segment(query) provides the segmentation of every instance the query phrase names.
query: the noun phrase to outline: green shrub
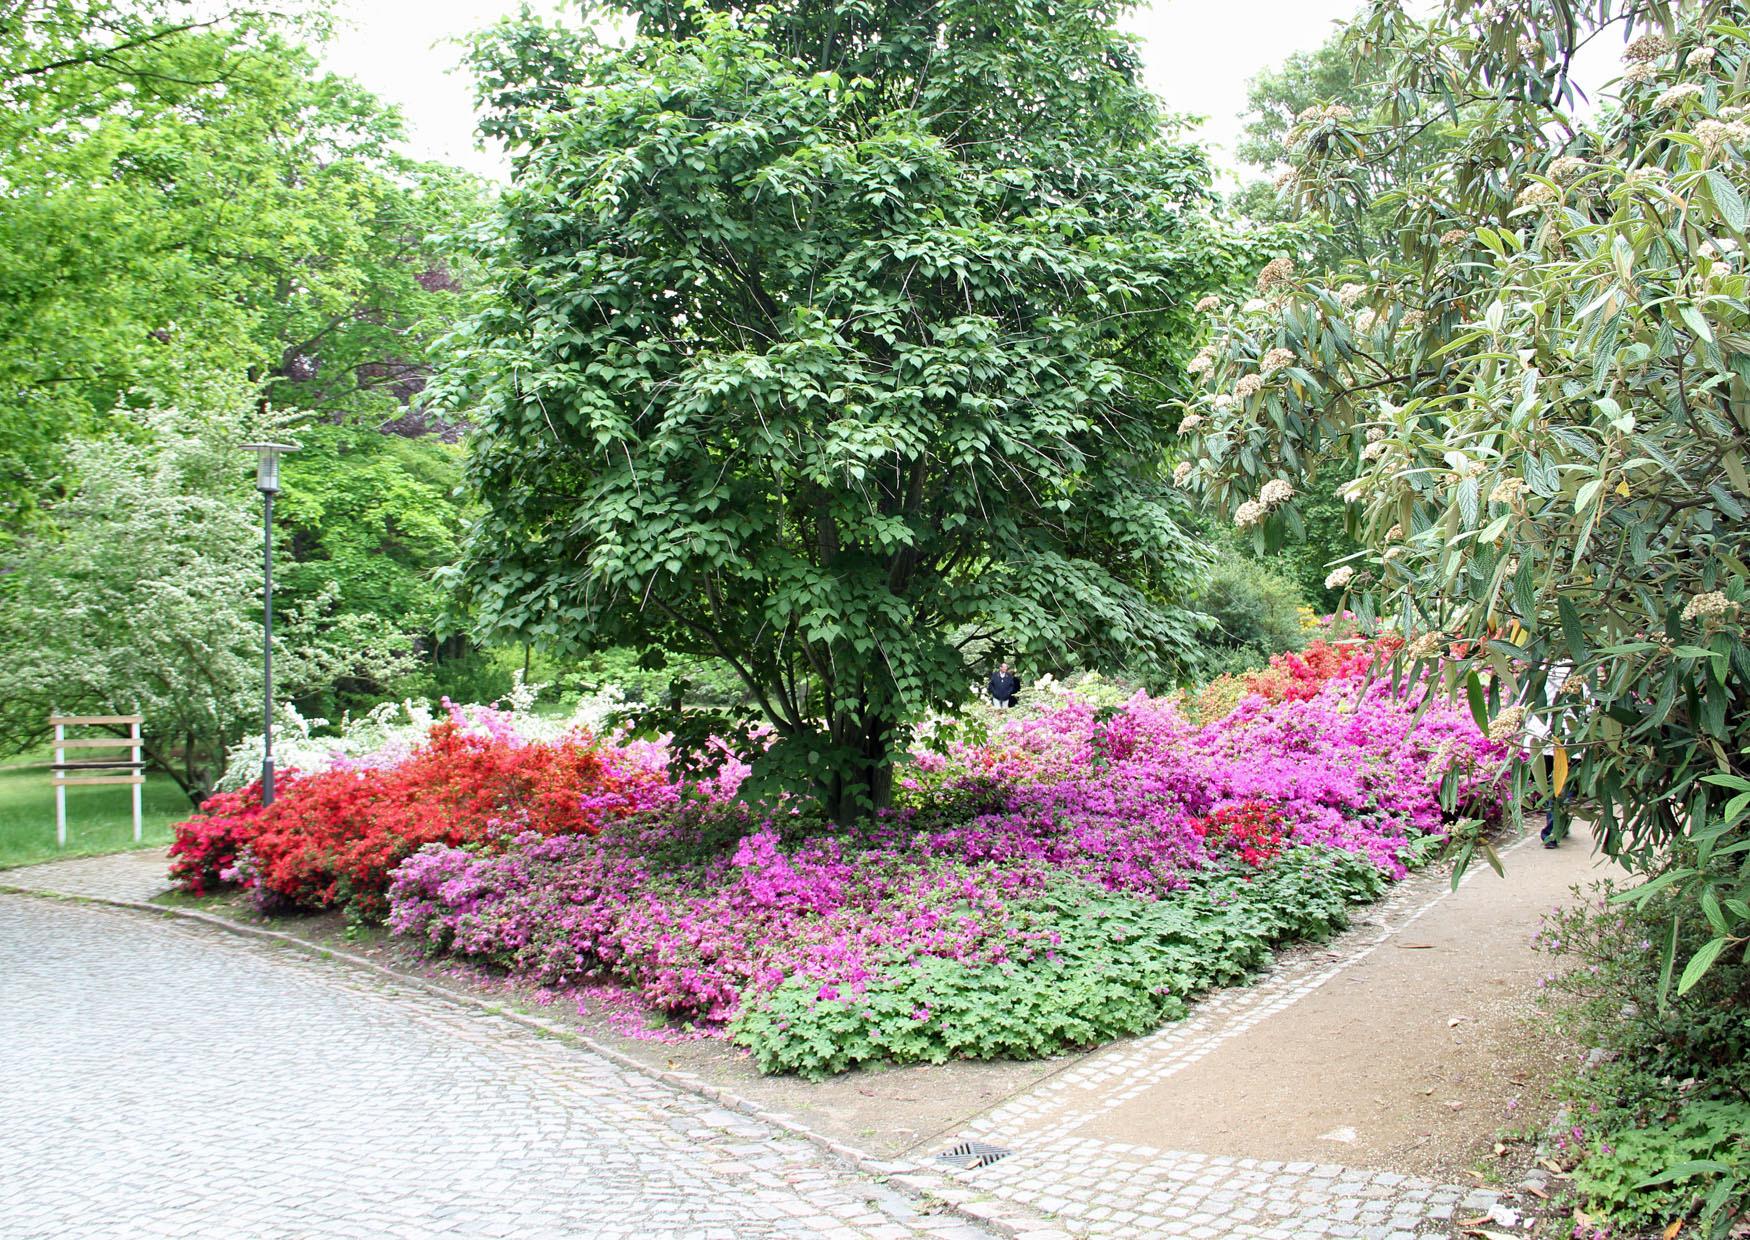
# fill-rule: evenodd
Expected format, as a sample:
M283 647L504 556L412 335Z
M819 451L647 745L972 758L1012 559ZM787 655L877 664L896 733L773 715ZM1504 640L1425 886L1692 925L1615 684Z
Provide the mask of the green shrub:
M1293 579L1260 562L1237 553L1221 557L1197 600L1197 606L1215 619L1218 628L1209 641L1214 646L1263 652L1263 657L1286 650L1298 650L1304 645L1306 632L1302 624L1300 608L1306 604L1299 586ZM1215 673L1243 670L1235 667L1213 667Z
M1558 1150L1577 1160L1574 1185L1591 1212L1616 1227L1660 1226L1690 1214L1714 1192L1721 1194L1713 1223L1750 1206L1750 1153L1742 1143L1750 1128L1750 967L1741 953L1727 953L1685 994L1662 993L1662 936L1669 932L1678 895L1669 888L1640 907L1609 903L1613 885L1595 884L1584 901L1550 915L1537 940L1540 948L1571 966L1549 978L1544 997L1557 1029L1588 1049L1587 1066L1564 1080L1559 1090L1576 1122L1555 1137ZM1714 932L1699 917L1680 920L1675 960L1684 961ZM1664 1183L1648 1183L1674 1168L1683 1172ZM1683 1163L1717 1164L1683 1170Z
M1684 1105L1656 1126L1603 1134L1574 1173L1574 1186L1587 1210L1619 1226L1653 1230L1700 1211L1705 1221L1721 1224L1750 1203L1750 1102L1697 1101Z
M1272 945L1289 940L1322 940L1346 925L1349 905L1378 898L1385 881L1370 862L1347 853L1298 848L1249 881L1233 873L1206 879L1170 899L1154 901L1064 882L1012 906L1012 913L1029 930L1057 936L1055 952L1030 961L972 967L941 957L922 957L890 970L861 994L822 999L818 980L793 976L743 1013L730 1028L733 1040L750 1049L761 1072L792 1071L813 1079L872 1062L943 1062L950 1058L1036 1058L1147 1031L1185 1014L1187 1002L1204 990L1240 982L1268 962Z

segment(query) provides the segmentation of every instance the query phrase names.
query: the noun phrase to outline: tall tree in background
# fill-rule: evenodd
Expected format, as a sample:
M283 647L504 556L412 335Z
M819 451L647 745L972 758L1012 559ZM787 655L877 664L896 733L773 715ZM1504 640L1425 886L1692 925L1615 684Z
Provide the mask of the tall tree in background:
M321 27L261 12L163 0L33 0L0 6L0 568L0 598L11 678L0 716L0 746L16 748L40 738L49 700L112 708L146 702L155 752L191 790L205 786L223 741L236 738L236 702L260 692L247 650L247 599L260 611L259 550L212 532L256 528L248 453L203 451L198 460L228 476L202 480L200 496L147 503L141 492L184 473L191 425L217 426L213 416L162 412L211 410L224 393L223 444L251 437L236 419L308 431L309 453L288 462L280 525L281 606L303 622L287 688L326 705L344 690L381 695L406 659L334 657L339 637L357 637L362 650L407 652L435 623L440 592L429 573L454 557L455 446L428 435L418 405L427 339L461 315L466 299L445 233L480 210L480 187L459 172L399 155L399 117L355 83L323 72L303 39ZM145 547L152 519L189 525L161 533L163 552ZM59 606L70 619L20 631L10 620L50 615ZM163 610L157 630L143 599Z
M459 308L443 251L432 239L478 202L467 177L397 155L398 117L354 83L323 73L287 23L244 9L211 17L210 8L163 0L29 0L0 14L0 174L7 209L0 213L0 393L8 409L0 425L0 541L17 535L36 511L72 484L63 471L67 438L100 431L119 409L176 401L215 375L244 375L263 399L338 415L396 416L417 382L426 321L451 319Z
M944 5L819 4L735 13L698 6L641 8L640 36L620 50L519 20L496 31L477 48L491 130L521 144L490 259L502 300L450 338L447 394L478 417L469 474L485 513L467 542L460 585L484 630L558 646L621 643L719 655L735 668L779 734L760 770L792 786L810 783L840 820L884 802L912 720L964 697L970 675L956 642L992 636L1026 657L1178 661L1195 636L1198 618L1173 604L1199 557L1161 468L1172 430L1170 365L1199 293L1221 281L1223 250L1203 215L1209 174L1200 152L1170 143L1108 4L1033 5L955 0Z

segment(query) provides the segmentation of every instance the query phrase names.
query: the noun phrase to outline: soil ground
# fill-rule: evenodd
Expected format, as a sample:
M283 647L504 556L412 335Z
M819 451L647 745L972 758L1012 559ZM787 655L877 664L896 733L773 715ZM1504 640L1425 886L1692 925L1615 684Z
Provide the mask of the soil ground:
M1100 1139L1285 1161L1331 1162L1401 1171L1437 1179L1457 1176L1490 1154L1498 1130L1527 1120L1552 1072L1551 1043L1532 1027L1538 981L1549 965L1529 944L1543 914L1570 899L1570 889L1605 875L1583 826L1557 849L1546 851L1529 838L1509 853L1504 879L1486 871L1477 873L1323 986L1213 1050L1201 1060L1083 1127L1083 1133Z

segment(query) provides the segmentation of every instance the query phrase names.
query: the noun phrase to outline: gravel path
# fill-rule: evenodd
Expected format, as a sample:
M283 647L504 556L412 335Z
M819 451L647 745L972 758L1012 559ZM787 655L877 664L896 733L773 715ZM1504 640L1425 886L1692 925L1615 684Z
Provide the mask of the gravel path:
M911 1200L853 1172L809 1143L623 1069L589 1052L412 989L401 989L299 953L120 910L0 894L0 1233L9 1237L240 1236L795 1237L977 1237L986 1233L953 1218L920 1214Z

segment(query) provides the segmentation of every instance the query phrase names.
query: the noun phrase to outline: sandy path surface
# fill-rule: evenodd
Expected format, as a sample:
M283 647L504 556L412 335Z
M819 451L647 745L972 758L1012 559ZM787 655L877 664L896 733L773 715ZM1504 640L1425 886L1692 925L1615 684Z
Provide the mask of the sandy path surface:
M1529 944L1543 913L1570 899L1570 889L1606 874L1583 827L1556 850L1544 850L1532 839L1511 850L1505 880L1480 866L1457 891L1433 897L1376 945L1296 1001L1218 1045L1200 1060L1072 1129L1076 1135L1158 1147L1288 1161L1322 1161L1427 1174L1457 1172L1487 1151L1496 1132L1513 1119L1506 1104L1548 1071L1541 1048L1524 1036L1538 979L1550 966Z

